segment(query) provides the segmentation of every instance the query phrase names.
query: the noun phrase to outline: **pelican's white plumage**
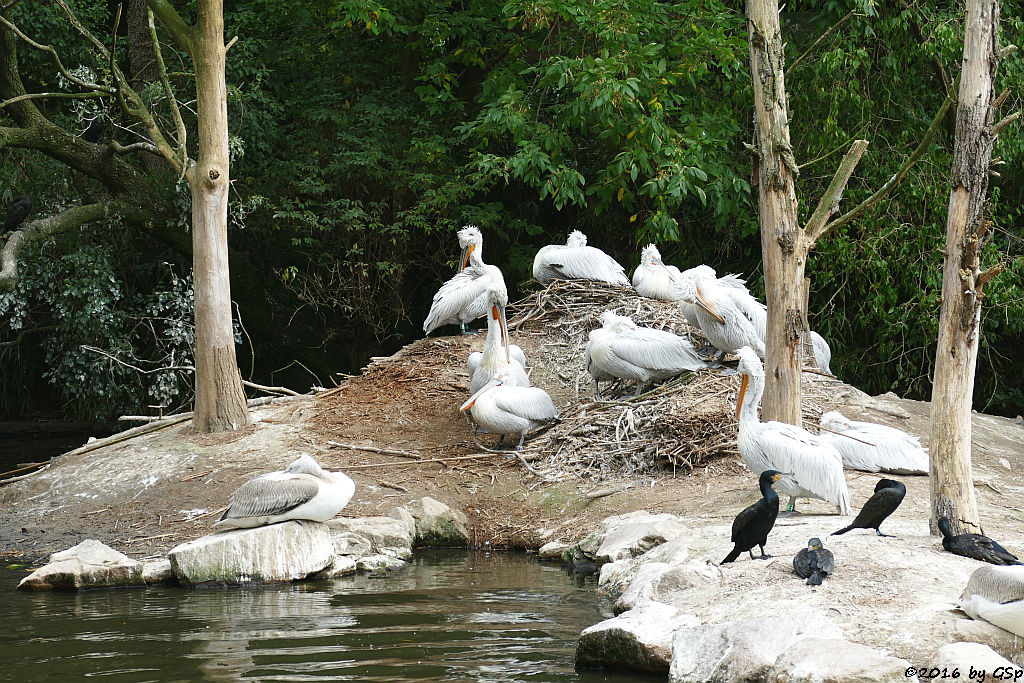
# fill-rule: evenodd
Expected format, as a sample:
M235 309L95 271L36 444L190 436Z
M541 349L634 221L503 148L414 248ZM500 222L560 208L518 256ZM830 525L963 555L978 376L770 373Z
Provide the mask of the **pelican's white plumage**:
M282 471L272 472L260 475L243 484L231 495L228 508L214 526L226 529L237 528L250 528L292 520L309 520L323 522L333 517L345 507L354 493L354 482L343 473L323 470L309 454L303 454Z
M741 457L755 475L770 469L794 474L777 482L774 488L782 494L790 496L791 509L796 498L811 497L825 500L838 507L842 516L851 514L849 494L843 471L842 457L829 442L799 427L775 421L759 422L758 410L765 383L763 367L755 352L747 346L735 351L739 359L738 371L743 377L737 408L739 419L738 445Z
M476 393L495 376L501 373L506 377L505 384L509 386L529 386L530 382L525 370L526 356L520 347L509 344L505 308L507 300L500 288L492 285L487 292L490 311L488 315L488 330L483 351L471 353L466 363L470 378L470 392Z
M1009 566L981 566L973 572L959 602L959 607L974 619L984 620L1016 635L1024 637L1024 566L1018 565Z
M458 234L462 255L460 259L460 271L442 285L434 297L431 308L423 325L424 332L428 334L440 326L450 324L465 324L487 314L489 309L487 290L492 285L499 287L504 293L507 302L507 291L502 273L498 267L486 264L482 261L482 235L476 226L465 226Z
M687 279L678 292L681 301L692 305L684 313L689 321L691 313L696 319L697 325L710 343L723 352L735 353L740 347L751 347L759 357L764 357L765 350L764 337L764 309L748 292L745 296L735 288L723 285L710 268L705 266L708 271L697 271L692 279ZM774 468L787 472L784 468Z
M699 327L696 315L697 304L695 298L694 286L697 277L706 277L717 281L719 285L729 292L734 290L751 298L745 284L745 280L735 274L729 274L719 278L711 266L702 264L682 271L674 284L673 299L677 301L689 324ZM683 294L690 294L684 298Z
M603 327L591 331L585 353L585 358L599 370L612 377L637 382L637 396L648 381L664 379L706 367L687 339L666 331L639 326L628 317L606 311L599 316Z
M509 386L505 385L506 377L501 372L480 390L472 395L459 409L464 412L469 410L476 425L474 429L474 441L478 427L488 432L503 435L520 435L519 443L517 448L521 448L528 433L548 424L558 418L558 411L548 394L542 389L535 387Z
M812 330L810 333L815 362L820 371L832 375L830 368L831 350L826 340L818 333Z
M548 245L540 249L535 257L533 268L534 277L544 285L555 279L585 279L625 285L630 284L623 267L610 256L601 250L587 245L587 238L582 232L575 230L568 237L565 245Z
M681 276L679 269L671 265L665 265L657 248L654 244L650 244L642 250L640 263L634 272L632 278L632 283L634 287L641 296L666 301L676 301L676 284Z
M822 427L857 439L824 431L820 436L832 444L841 455L845 467L868 472L885 472L899 474L929 474L929 456L917 437L895 428L874 423L850 420L837 411L831 411L822 415L819 422Z

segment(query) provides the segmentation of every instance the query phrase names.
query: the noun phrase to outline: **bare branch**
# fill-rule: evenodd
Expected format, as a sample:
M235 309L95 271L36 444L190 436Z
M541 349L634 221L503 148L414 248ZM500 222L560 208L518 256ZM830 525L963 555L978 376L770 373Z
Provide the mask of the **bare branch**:
M4 342L0 342L0 347L16 346L20 344L26 336L33 334L38 334L57 330L56 326L40 326L42 327L37 327L20 330L19 334L12 340Z
M1018 50L1017 46L1013 44L1009 44L996 52L996 55L1000 60L1005 58L1014 53Z
M157 36L153 12L151 8L148 12L148 24L153 46L159 80L168 98L174 119L177 138L177 156L180 166L180 171L179 183L188 168L187 137L187 131L181 115L175 95L167 75L167 70Z
M54 0L64 11L73 27L95 47L104 59L111 59L110 52L103 43L96 38L81 22L64 0Z
M20 0L11 0L10 2L0 7L0 14L6 13L10 9L14 7Z
M834 31L856 13L852 10L848 13L827 30L802 54L794 60L787 70L787 75L791 75L803 59L810 53Z
M119 155L125 155L143 151L148 152L159 156L160 152L157 147L148 142L138 142L123 146L119 143L112 140L109 144L110 149L115 153Z
M81 349L87 351L103 356L123 366L143 374L151 374L166 371L171 371L194 372L195 368L192 366L163 366L147 370L131 364L120 359L108 352L93 346L85 345L80 345Z
M975 279L975 291L980 294L983 287L986 283L1000 273L1005 267L1005 263L1001 262L993 266L978 274Z
M100 84L89 83L71 74L64 66L57 52L52 46L39 43L28 36L1 14L0 15L0 23L3 24L25 42L33 47L51 54L52 58L61 74L66 78L73 83L89 90L98 91L113 95L114 89Z
M805 227L804 239L810 249L826 231L826 220L838 210L840 199L849 179L868 145L868 141L861 139L854 142L839 166L835 175Z
M999 121L990 128L989 133L992 137L997 137L1004 128L1015 121L1020 117L1021 112L1017 111Z
M234 44L238 41L238 36L236 35L229 41L225 47L225 52L229 51Z
M72 93L48 92L25 94L0 102L0 110L17 102L26 100L51 98L66 99L91 99L100 98L108 96L106 93L97 91L82 93Z
M177 43L191 55L193 50L193 27L184 20L167 0L145 0L148 7L156 16L162 25L171 35Z

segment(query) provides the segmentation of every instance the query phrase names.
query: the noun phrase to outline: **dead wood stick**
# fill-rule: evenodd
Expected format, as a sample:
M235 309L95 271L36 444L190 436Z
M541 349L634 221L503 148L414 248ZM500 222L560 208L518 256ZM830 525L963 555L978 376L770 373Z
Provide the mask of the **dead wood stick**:
M174 533L167 533L163 534L143 537L123 541L127 544L135 543L144 541L157 539L175 535Z
M819 429L825 431L845 437L859 442L873 447L877 447L877 445L871 442L850 435L845 433L834 430L824 427L819 424Z
M589 499L597 499L615 494L626 490L634 486L634 482L627 483L596 490L585 494L585 497Z
M189 475L183 478L179 479L180 482L185 482L200 478L212 473L215 470L211 469L206 471Z
M384 449L371 446L364 446L352 444L347 444L331 441L325 442L331 446L353 450L357 450L381 454L422 460L423 456L419 454L401 450L389 449Z
M255 383L246 380L242 380L243 387L244 386L268 393L275 394L284 394L292 396L299 396L300 393L285 387L268 386Z
M15 469L6 472L0 473L0 477L3 477L7 475L13 474L44 465L48 464L48 461L44 461L42 462L30 463L24 464Z
M378 480L378 485L389 488L406 493L408 493L408 489L400 485L390 482L382 480Z
M192 418L194 413L190 412L169 417L161 421L155 422L126 430L105 438L99 439L57 457L63 457L83 454L109 445L130 439L134 437L181 423Z
M10 477L6 479L0 480L0 486L4 486L35 475L49 468L49 463L48 463L39 469L22 475Z

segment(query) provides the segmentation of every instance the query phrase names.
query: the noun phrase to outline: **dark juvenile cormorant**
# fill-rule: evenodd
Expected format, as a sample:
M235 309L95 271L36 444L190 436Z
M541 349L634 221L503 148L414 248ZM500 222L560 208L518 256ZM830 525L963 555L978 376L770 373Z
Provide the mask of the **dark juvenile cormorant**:
M8 208L5 217L2 231L0 231L0 235L7 233L9 231L17 229L24 220L30 214L32 203L30 199L24 196L18 196L11 204Z
M723 564L734 561L742 551L748 551L751 559L755 559L751 549L756 545L760 546L762 560L769 557L764 550L768 534L774 526L779 510L779 496L772 488L773 484L786 475L774 470L766 470L760 474L759 483L762 498L739 513L734 520L731 539L734 543L734 547L721 563Z
M1018 558L1012 554L995 541L981 534L965 533L953 536L948 518L943 516L938 519L937 525L943 536L942 544L943 548L951 553L997 565L1008 565L1021 564Z
M816 537L809 539L807 548L802 549L794 556L793 563L794 569L798 576L807 579L806 585L821 585L823 579L833 572L835 567L833 554L828 550L824 548L820 539Z
M879 530L880 524L898 508L906 494L906 486L899 481L882 478L876 485L874 494L868 499L854 520L851 524L831 534L838 535L857 528L874 529L879 536L888 536Z
M104 121L102 115L98 115L91 120L88 126L82 134L81 138L86 141L92 143L96 143L100 138L104 129Z

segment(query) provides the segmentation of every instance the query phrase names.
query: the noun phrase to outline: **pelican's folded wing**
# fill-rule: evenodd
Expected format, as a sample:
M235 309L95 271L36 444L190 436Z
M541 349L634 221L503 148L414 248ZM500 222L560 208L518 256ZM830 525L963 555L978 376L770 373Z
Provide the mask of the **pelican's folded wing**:
M431 308L423 326L424 332L428 334L441 325L459 323L459 313L466 309L467 313L461 317L466 320L471 320L486 314L487 308L485 293L490 278L473 268L467 268L446 281L434 296ZM476 303L482 299L482 307Z
M588 279L626 285L630 284L623 267L611 257L599 249L592 247L564 247L551 256L548 265L566 279Z
M542 389L535 387L514 387L504 386L495 396L495 405L502 410L527 419L536 420L551 420L558 417L558 411L548 394Z
M611 343L611 349L614 354L626 361L649 370L693 371L707 367L687 340L669 332L647 328L638 328L615 338Z
M221 519L281 515L311 500L319 490L319 484L313 477L302 475L285 475L281 473L275 473L250 480L237 489L231 496L229 506Z

